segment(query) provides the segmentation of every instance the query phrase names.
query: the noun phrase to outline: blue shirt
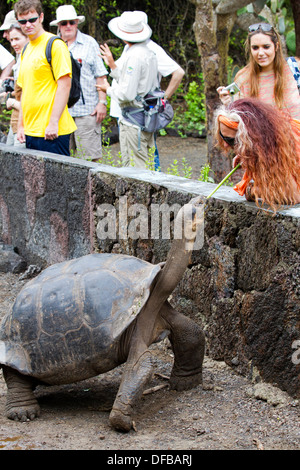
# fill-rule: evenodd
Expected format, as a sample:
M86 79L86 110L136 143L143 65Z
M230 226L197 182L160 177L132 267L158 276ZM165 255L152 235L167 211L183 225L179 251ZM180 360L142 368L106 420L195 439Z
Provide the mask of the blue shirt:
M81 70L81 77L80 81L85 102L83 105L82 97L72 108L69 109L70 114L74 117L89 115L93 112L99 100L98 92L95 86L96 84L96 78L101 77L108 74L107 70L100 56L99 46L94 38L85 34L78 30L75 42L70 45L69 49L75 59L79 61L82 65Z

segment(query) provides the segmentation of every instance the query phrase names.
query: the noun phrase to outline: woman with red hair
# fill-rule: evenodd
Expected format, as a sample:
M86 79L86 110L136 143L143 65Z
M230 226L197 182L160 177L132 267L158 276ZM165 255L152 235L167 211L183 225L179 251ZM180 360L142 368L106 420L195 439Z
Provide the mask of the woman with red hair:
M259 100L250 98L235 101L226 106L221 106L216 113L216 138L220 147L227 153L233 149L237 156L232 160L235 167L239 161L245 171L243 179L234 189L241 195L245 195L247 200L255 200L258 206L260 201L269 205L275 212L279 205L292 205L300 203L300 148L299 121L287 119L285 115L274 107Z

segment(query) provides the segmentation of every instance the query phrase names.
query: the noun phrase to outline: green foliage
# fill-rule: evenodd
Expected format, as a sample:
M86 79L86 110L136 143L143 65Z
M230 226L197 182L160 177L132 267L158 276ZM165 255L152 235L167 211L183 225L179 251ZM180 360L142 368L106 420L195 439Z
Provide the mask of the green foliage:
M155 147L153 147L149 150L148 154L149 152L148 160L146 164L146 168L151 171L155 171Z
M5 105L4 103L1 107L0 105L0 127L1 131L7 134L9 130L11 115L12 111L6 109Z
M190 179L192 178L192 168L188 163L185 157L182 158L183 175L185 178Z
M206 164L201 168L200 173L200 177L197 179L202 182L214 183L214 179L210 176L211 169L209 165L210 164Z
M176 158L167 170L167 174L176 176L180 176L178 165L178 161Z
M296 37L295 32L296 31L292 30L288 32L286 36L286 44L289 51L291 55L295 55L296 53Z
M274 24L279 33L285 36L288 48L292 53L296 48L294 33L294 21L291 7L290 0L267 0L266 4L269 8L272 14Z
M200 135L205 128L205 120L206 116L205 111L205 99L202 73L200 79L200 83L198 83L194 80L189 83L187 93L183 95L184 102L174 109L174 117L172 123L167 127L176 128L179 133L182 137L185 137L187 133L197 131ZM177 96L183 93L183 84L177 89ZM175 96L174 100L176 100Z

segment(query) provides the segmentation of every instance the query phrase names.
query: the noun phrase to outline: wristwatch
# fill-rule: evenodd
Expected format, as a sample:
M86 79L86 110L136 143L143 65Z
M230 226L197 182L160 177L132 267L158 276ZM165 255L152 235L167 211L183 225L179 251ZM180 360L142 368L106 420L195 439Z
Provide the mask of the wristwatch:
M108 103L107 104L107 100L99 100L100 103L105 105L106 107Z

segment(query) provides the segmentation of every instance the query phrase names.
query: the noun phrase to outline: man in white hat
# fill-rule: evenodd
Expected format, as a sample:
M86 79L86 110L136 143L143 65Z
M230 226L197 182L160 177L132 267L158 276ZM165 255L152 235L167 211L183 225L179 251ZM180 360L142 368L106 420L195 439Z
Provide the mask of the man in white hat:
M67 105L71 84L71 78L72 70L70 54L63 41L57 39L52 46L52 57L50 66L45 55L45 51L48 41L53 34L46 32L43 27L44 14L40 0L19 0L14 6L18 22L24 34L28 36L29 42L21 57L21 63L17 83L22 88L21 103L21 108L19 116L18 134L17 135L19 142L26 143L27 148L65 155L70 155L69 145L70 135L77 128L68 110Z
M99 56L99 47L95 39L90 36L83 33L78 29L78 25L85 21L85 17L77 15L75 8L71 5L62 5L56 9L56 19L50 23L50 26L57 26L61 37L67 44L74 58L82 64L80 81L82 90L82 98L69 110L77 125L77 129L71 137L70 145L76 156L85 159L90 159L96 162L101 156L101 123L106 116L107 110L106 93L103 91L97 91L96 84L100 85L106 83L107 70L102 60Z
M11 10L5 17L3 24L0 27L0 31L3 31L3 37L9 41L9 30L11 27L13 25L17 23L17 19L16 19L14 10Z
M185 74L185 72L179 64L170 57L164 49L150 38L146 42L148 48L155 53L157 60L159 79L160 82L162 77L171 77L166 89L164 99L169 100L178 88ZM110 109L110 115L118 119L120 118L122 114L119 105L115 100L111 100ZM120 58L116 62L116 66L120 68L129 46L126 45ZM155 141L155 156L154 160L156 169L160 168L159 156L157 146ZM144 23L148 23L148 17L146 13L142 11L138 11L143 17Z
M158 77L157 60L155 55L147 46L146 42L151 36L152 32L148 24L144 22L144 18L141 12L135 11L133 12L125 12L119 17L113 19L109 22L108 26L112 33L121 39L128 45L128 49L122 62L121 67L117 67L114 61L108 46L104 45L100 46L102 57L109 66L111 70L111 76L116 82L112 88L108 83L102 89L107 91L108 96L117 101L121 108L131 108L144 109L140 101L135 98L138 96L143 97L158 86ZM123 165L130 166L130 161L133 157L135 167L140 168L146 168L149 157L149 150L154 147L154 134L140 130L138 126L131 123L122 116L119 121L120 133L120 146Z

